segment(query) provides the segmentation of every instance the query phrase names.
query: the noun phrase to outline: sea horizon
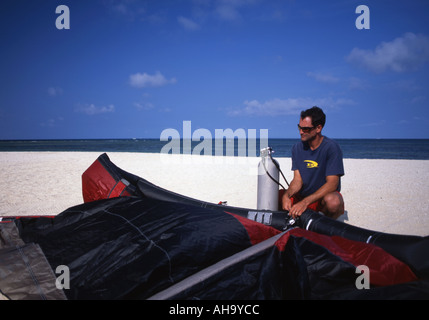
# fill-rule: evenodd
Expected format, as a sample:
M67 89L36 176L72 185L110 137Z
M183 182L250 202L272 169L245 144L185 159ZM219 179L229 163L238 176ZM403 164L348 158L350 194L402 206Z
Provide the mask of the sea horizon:
M186 139L180 139L174 140L175 146L180 148L170 148L169 144L173 145L172 140L162 141L158 138L104 138L102 139L30 139L0 140L0 152L40 151L93 152L117 152L164 153L185 153L200 154L220 156L231 155L240 157L244 154L238 150L243 139L210 139L204 140L204 145L200 145L203 141L190 141ZM429 139L385 138L334 138L339 144L343 152L343 158L366 159L396 159L419 160L429 160ZM274 150L273 157L290 157L292 147L300 138L268 138L268 146ZM246 139L245 156L259 156L260 141L256 139Z

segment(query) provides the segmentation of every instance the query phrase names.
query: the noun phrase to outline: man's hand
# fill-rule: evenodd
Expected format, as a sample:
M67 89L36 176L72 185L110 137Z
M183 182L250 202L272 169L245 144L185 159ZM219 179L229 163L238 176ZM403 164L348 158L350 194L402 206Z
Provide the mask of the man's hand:
M299 192L299 191L302 187L303 182L302 181L301 174L300 176L299 170L294 170L294 177L291 182L288 189L283 193L282 202L282 209L290 212L292 207L292 202L290 198L295 194Z
M282 209L286 211L290 211L292 204L291 200L287 194L287 192L284 192L282 198Z
M308 204L307 205L306 201L302 200L293 205L289 211L289 215L293 218L295 219L301 215L307 208Z
M306 201L304 200L298 202L292 206L292 202L287 193L288 192L285 192L282 197L282 209L288 211L290 216L295 219L296 218L302 214L306 209L308 205Z

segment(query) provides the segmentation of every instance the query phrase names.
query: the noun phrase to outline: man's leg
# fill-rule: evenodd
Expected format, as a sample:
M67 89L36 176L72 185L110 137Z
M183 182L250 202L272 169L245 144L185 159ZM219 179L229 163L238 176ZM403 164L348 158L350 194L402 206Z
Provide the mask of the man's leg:
M332 192L328 194L321 200L321 207L320 211L321 211L327 216L333 219L338 219L343 213L344 215L344 201L342 195L338 192Z

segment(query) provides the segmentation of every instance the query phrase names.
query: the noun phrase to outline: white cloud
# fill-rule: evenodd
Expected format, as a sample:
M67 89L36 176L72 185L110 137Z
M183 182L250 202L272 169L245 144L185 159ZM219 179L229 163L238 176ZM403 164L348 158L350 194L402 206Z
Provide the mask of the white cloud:
M54 97L62 94L63 93L63 89L59 87L49 87L47 91L49 95L50 96Z
M139 17L142 19L146 17L146 9L144 3L138 1L132 0L105 0L104 3L111 11L115 13L123 16L133 20Z
M359 78L355 77L351 77L348 79L349 87L349 88L354 90L355 89L365 89L367 86L363 80Z
M219 18L223 20L232 21L241 18L241 16L238 10L235 6L227 4L222 4L218 6L217 6L215 10L215 11Z
M280 99L277 98L263 102L256 100L249 101L247 100L243 102L244 106L227 113L232 116L248 115L261 116L270 116L293 115L298 114L303 110L310 108L313 106L318 106L324 109L330 108L331 109L337 108L343 105L350 105L354 104L354 101L347 99L343 99L321 98L317 99L309 98L296 98Z
M169 79L171 80L166 79L164 75L163 75L158 71L153 75L152 75L145 73L138 73L130 75L129 80L130 85L134 87L140 88L145 87L158 87L163 86L168 84L172 84L176 83L176 79L175 78Z
M178 22L184 29L192 31L200 29L200 26L195 22L190 19L186 18L182 16L179 16L177 19Z
M113 4L112 7L113 10L118 13L125 14L123 15L129 14L129 10L127 6L123 3L116 3L118 4Z
M329 74L316 73L312 72L307 72L307 76L308 76L314 79L319 82L326 83L337 83L339 80L340 79Z
M275 99L263 102L259 102L258 100L247 101L249 100L244 101L244 107L240 109L233 111L235 112L230 114L234 115L240 114L251 115L270 115L272 116L277 115L281 115L294 114L298 113L303 109L302 105L303 99L290 99L282 100L277 98Z
M214 11L217 17L222 20L231 21L236 21L241 19L242 17L240 10L247 6L255 4L258 0L220 0L215 2L215 6Z
M152 103L148 102L135 102L133 105L137 108L135 109L142 110L150 110L154 108L154 105Z
M115 111L115 108L113 104L111 104L107 106L102 106L98 107L93 104L86 104L82 105L78 105L75 111L87 114L88 115L93 115L106 113L110 113Z
M190 21L195 23L195 18L198 22L199 20L198 29L205 22L209 19L214 18L218 20L230 22L234 22L243 20L246 16L246 12L245 11L247 7L257 4L263 4L262 0L193 0L192 15L194 19ZM262 17L266 15L265 10L261 10L265 13L261 13Z
M348 62L354 63L376 73L381 73L390 70L397 72L413 71L417 69L425 63L429 61L429 38L424 35L417 35L413 33L407 33L400 37L399 37L390 42L383 42L377 46L374 50L367 50L356 48L355 47L346 58Z
M387 122L386 120L382 119L381 120L365 123L361 124L360 127L377 127L385 125Z
M64 119L63 117L58 117L56 118L51 118L47 120L44 122L40 123L40 126L45 127L56 127L61 126Z
M426 96L420 95L418 96L416 96L410 100L410 103L413 104L421 103L426 101L427 100Z

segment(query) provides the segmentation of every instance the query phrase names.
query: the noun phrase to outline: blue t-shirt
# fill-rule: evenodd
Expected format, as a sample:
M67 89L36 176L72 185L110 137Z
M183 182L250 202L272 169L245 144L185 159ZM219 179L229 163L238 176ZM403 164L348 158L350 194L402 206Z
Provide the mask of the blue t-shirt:
M326 183L326 177L332 175L336 175L340 176L344 175L343 157L341 148L339 147L338 143L324 136L322 142L318 148L312 151L307 143L301 141L294 145L292 149L292 170L299 170L301 176L303 181L303 185L299 193L303 198L317 191L322 185ZM336 191L340 191L341 187L341 177L340 180Z

